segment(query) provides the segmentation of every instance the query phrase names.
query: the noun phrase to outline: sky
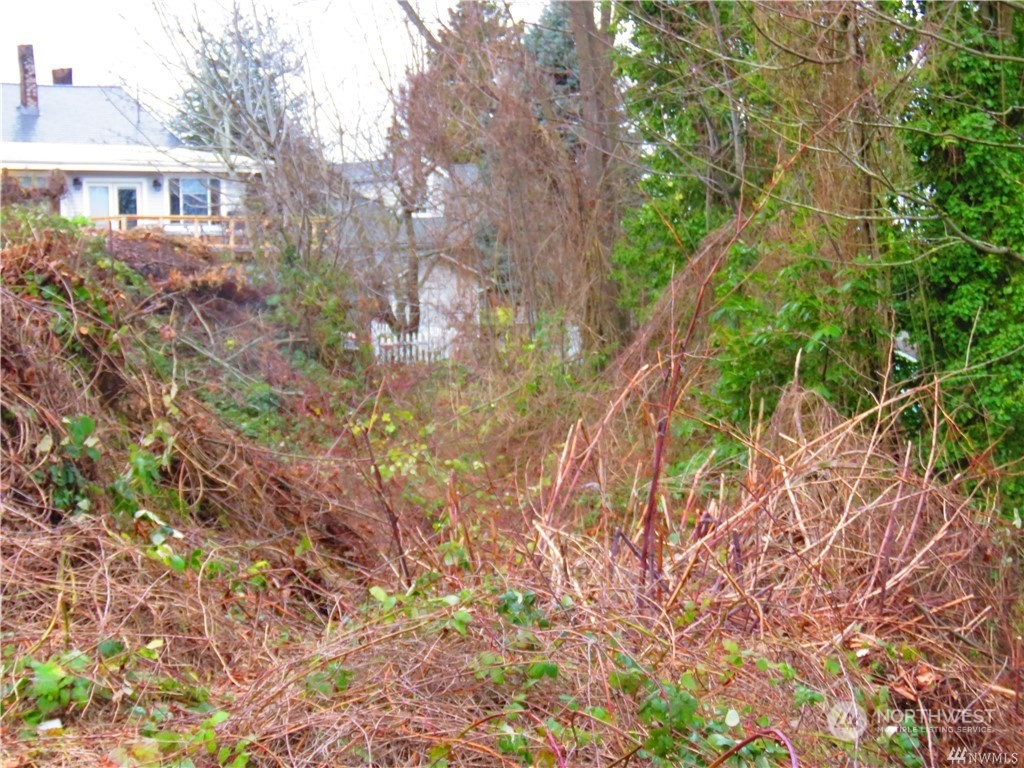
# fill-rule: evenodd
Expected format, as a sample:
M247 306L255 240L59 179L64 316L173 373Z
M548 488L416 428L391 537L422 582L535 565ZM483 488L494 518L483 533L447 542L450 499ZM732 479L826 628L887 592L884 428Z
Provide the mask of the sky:
M75 85L122 85L154 111L166 112L180 88L181 56L186 53L181 35L169 30L194 28L197 10L192 1L175 3L165 0L7 0L0 11L0 82L18 83L17 45L33 44L38 83L50 84L52 69L72 67ZM396 0L241 0L243 9L253 3L272 14L280 28L307 47L307 79L317 101L325 105L327 117L321 124L321 131L335 133L334 124L342 126L344 154L362 158L377 154L389 114L389 92L400 83L421 44L411 31ZM411 0L431 29L436 18L446 19L452 0ZM507 4L515 17L536 20L548 0L514 0ZM213 27L225 14L229 3L203 2L202 23Z

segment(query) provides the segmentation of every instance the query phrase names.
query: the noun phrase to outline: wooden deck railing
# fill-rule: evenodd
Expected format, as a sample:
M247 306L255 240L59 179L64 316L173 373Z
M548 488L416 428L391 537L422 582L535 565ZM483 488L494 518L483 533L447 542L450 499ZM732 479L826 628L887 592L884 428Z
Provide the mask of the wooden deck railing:
M90 217L97 227L119 231L125 231L138 228L159 230L167 234L191 237L234 251L250 251L254 239L250 230L248 220L242 217L180 215L168 216L120 215L104 217Z
M103 217L91 217L91 221L99 228L125 231L138 228L159 230L167 234L196 238L227 250L245 252L251 251L254 244L266 244L264 238L265 224L242 216L153 215L120 215ZM305 223L310 227L309 235L314 243L322 238L329 236L336 223L332 218L322 217L308 217Z

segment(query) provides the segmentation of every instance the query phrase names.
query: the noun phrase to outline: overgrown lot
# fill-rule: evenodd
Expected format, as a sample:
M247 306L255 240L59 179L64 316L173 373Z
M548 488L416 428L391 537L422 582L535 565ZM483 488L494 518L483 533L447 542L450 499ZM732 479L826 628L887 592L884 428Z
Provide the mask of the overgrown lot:
M984 478L939 476L934 445L923 450L901 438L900 421L907 412L938 409L934 387L884 393L875 407L845 419L813 393L792 385L750 435L727 432L705 421L687 388L699 379L654 332L600 375L551 363L535 344L509 345L497 374L465 360L435 367L376 368L360 352L326 354L279 308L297 305L287 286L198 246L138 233L94 240L65 221L6 227L2 270L2 768L38 766L622 765L946 765L956 754L1022 756L1021 533L987 506ZM665 401L666 381L675 379L681 396Z

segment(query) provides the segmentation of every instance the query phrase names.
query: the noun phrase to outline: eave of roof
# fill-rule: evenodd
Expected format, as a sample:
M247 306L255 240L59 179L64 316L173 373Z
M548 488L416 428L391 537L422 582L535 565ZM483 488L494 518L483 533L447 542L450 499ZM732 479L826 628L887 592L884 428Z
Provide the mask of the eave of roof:
M104 144L100 145L29 143L22 142L1 142L0 147L0 166L8 170L47 171L58 169L68 173L100 172L117 173L200 173L225 176L236 174L251 174L259 172L259 166L249 158L233 157L230 164L224 162L215 154L185 147L166 148L137 145Z

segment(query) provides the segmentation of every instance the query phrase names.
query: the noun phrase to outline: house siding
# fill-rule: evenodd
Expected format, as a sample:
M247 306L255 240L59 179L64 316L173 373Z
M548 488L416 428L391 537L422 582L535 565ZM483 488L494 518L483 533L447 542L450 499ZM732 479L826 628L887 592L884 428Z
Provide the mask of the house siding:
M420 325L418 333L397 337L385 323L378 321L371 322L371 334L375 356L380 360L388 362L424 362L449 358L459 344L461 334L468 332L473 338L479 325L478 283L471 275L451 264L436 263L420 267Z
M221 179L221 215L239 210L245 193L244 177L255 172L254 164L241 158L232 161L238 173L232 179L226 164L214 154L184 147L172 133L121 88L114 86L38 86L38 110L30 113L20 109L18 84L0 84L0 167L17 177L38 177L59 169L67 176L68 190L60 202L60 213L66 216L104 217L118 215L116 192L118 186L137 189L136 215L140 217L170 217L170 178ZM91 210L89 192L100 185L110 189L107 211Z
M170 199L170 178L194 178L203 179L216 178L208 174L156 173L98 173L80 172L68 177L68 193L61 199L60 214L66 217L77 217L116 216L117 212L113 205L107 213L92 211L89 205L89 189L98 186L106 186L113 190L120 186L133 186L139 191L137 216L146 217L167 217L171 216ZM241 208L245 192L245 185L242 181L221 179L221 215L231 215ZM74 184L75 177L81 181L81 186L77 188ZM160 189L154 188L154 181L159 181Z

